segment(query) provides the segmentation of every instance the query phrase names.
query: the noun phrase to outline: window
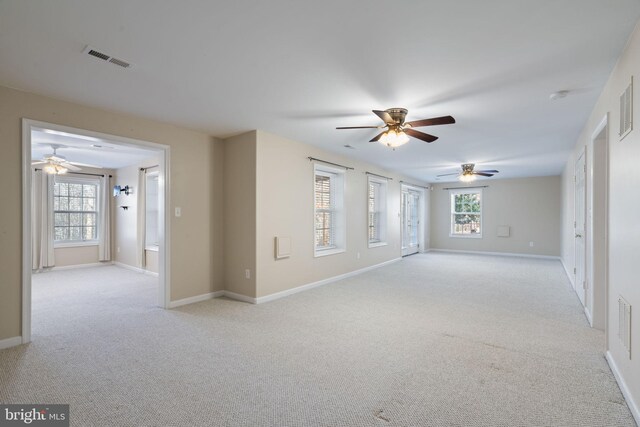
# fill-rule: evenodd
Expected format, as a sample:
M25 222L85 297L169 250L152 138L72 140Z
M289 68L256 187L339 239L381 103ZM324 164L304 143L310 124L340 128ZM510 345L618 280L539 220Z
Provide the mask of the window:
M314 210L315 256L323 256L345 251L344 185L344 170L331 168L321 165L315 165L314 174Z
M482 189L475 190L459 190L450 192L451 204L451 236L466 237L482 237L481 231L482 215L482 207L481 203Z
M387 183L386 179L381 179L370 176L368 178L368 239L369 247L381 246L386 244L387 201Z
M99 183L97 181L74 178L56 177L54 187L54 239L56 244L91 242L93 243L97 240L98 200Z

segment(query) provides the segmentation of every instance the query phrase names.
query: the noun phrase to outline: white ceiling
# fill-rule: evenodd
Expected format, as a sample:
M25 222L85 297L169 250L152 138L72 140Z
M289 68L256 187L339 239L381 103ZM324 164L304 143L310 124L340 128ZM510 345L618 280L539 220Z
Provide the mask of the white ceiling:
M157 151L119 144L108 140L91 137L41 129L34 129L32 133L32 157L33 161L41 160L46 156L53 153L53 146L57 147L57 155L66 157L67 161L83 163L89 165L110 169L116 169L140 163L149 159L158 157Z
M506 0L412 1L348 0L303 1L275 0L260 2L243 0L227 1L80 0L0 1L0 84L85 104L175 123L224 137L257 128L363 160L431 182L437 174L451 172L462 162L476 162L479 168L500 169L499 178L558 174L640 14L639 0ZM370 109L409 108L408 120L453 114L457 124L423 129L441 138L430 145L416 140L394 151L368 141L376 130L335 130L336 126L380 124ZM86 44L134 64L126 70L81 53ZM565 100L549 101L549 93L564 89L573 91Z

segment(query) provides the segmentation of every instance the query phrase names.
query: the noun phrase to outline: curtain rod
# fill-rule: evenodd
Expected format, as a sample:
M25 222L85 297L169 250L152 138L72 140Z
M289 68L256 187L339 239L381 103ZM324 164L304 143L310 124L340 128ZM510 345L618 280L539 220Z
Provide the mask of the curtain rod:
M107 175L105 174L97 174L91 173L73 172L69 171L65 173L65 175L68 174L85 175L92 176L98 176L102 177ZM41 171L42 169L35 168L36 171ZM108 174L109 178L112 178L113 176Z
M431 188L427 186L427 187L419 185L414 184L404 181L400 180L402 181L398 181L402 184L406 184L412 186L421 188L425 189L429 189Z
M354 170L354 168L352 167L346 166L331 162L316 158L313 157L309 157L307 158L311 161L318 161L323 163L332 165L344 168L348 170Z
M377 174L366 171L365 174L374 176L382 178L389 180L393 180L393 178Z
M487 185L483 185L485 186L478 186L460 187L446 187L442 189L444 190L461 189L465 189L482 188L486 188L490 187Z
M147 170L152 168L159 167L159 165L155 165L151 166L138 168L141 170Z

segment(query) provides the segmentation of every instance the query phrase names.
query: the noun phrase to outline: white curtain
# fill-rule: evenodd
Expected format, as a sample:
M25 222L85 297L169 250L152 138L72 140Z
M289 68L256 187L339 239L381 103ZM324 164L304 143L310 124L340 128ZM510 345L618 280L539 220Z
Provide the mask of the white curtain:
M55 266L54 247L54 176L46 173L40 170L36 171L32 171L32 269L37 270Z
M146 238L146 170L140 169L138 176L137 199L137 256L138 266L141 268L145 268L146 264L145 254Z
M110 199L111 201L110 191L111 191L109 175L103 175L100 181L99 218L99 228L98 232L99 238L99 245L98 249L99 253L99 261L111 261L111 232L110 228L111 206Z

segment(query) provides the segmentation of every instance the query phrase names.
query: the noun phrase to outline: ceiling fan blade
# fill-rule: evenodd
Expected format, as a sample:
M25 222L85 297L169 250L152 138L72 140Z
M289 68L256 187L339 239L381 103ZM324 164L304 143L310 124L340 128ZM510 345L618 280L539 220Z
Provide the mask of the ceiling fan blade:
M500 172L497 170L479 170L475 172L484 173L489 173L493 174L498 173Z
M493 176L494 174L487 173L481 172L473 172L474 175L479 175L489 177Z
M382 132L380 133L370 140L369 142L376 142L382 137L385 132Z
M385 111L377 110L372 110L372 112L382 119L386 124L394 124L396 123L390 114Z
M438 177L448 176L459 175L460 173L460 172L455 172L457 173L442 174L436 176Z
M419 139L428 143L430 143L438 139L438 137L418 131L411 129L404 129L404 132L410 136Z
M455 119L451 116L445 116L433 118L414 121L409 122L405 123L413 127L418 127L438 125L452 124L455 123Z
M32 165L36 165L49 163L45 161L35 161L30 164Z
M68 161L64 163L66 163L72 165L83 167L87 167L99 169L101 169L104 167L97 165L88 164L77 162Z
M385 126L355 126L351 127L336 127L336 129L366 129L371 128L373 129L382 128Z

